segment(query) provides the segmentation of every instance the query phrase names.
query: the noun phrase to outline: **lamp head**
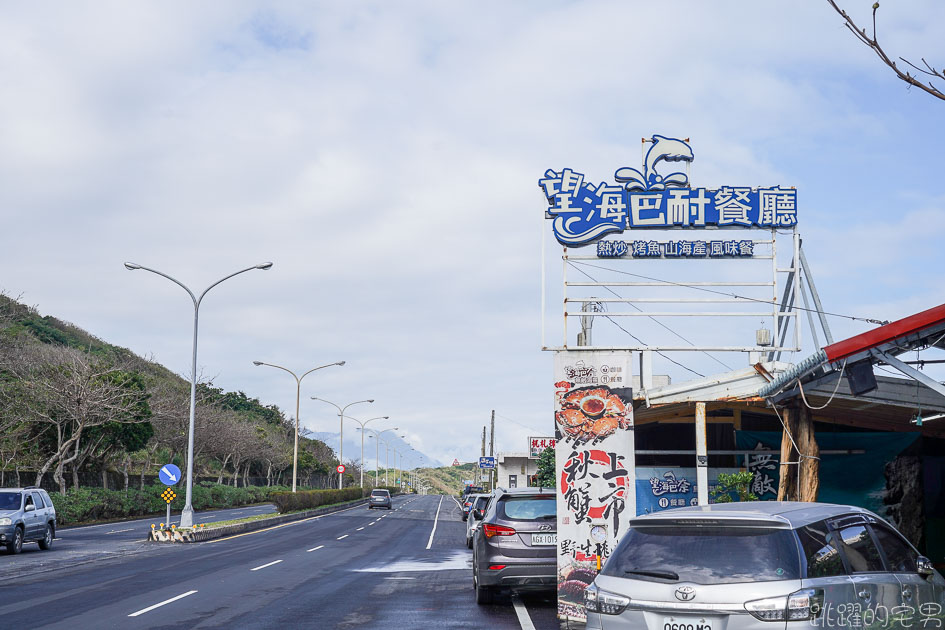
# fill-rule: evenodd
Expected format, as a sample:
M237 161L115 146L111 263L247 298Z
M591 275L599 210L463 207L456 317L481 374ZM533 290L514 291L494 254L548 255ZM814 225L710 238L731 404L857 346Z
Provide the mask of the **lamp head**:
M263 365L263 362L254 360L253 363L255 366L259 366Z
M341 361L334 364L335 365L340 366L344 366L346 362L345 361Z
M259 264L255 266L256 269L267 270L268 270L273 266L273 262L265 262Z
M372 403L374 402L374 399L368 399L367 402Z
M130 262L125 262L124 265L126 269L131 270L135 270L143 268L139 264Z

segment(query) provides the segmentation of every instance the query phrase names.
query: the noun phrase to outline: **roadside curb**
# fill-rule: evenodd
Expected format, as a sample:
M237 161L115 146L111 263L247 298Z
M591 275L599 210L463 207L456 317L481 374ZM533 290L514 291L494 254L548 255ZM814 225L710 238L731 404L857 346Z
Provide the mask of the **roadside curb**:
M148 542L183 543L201 542L218 538L250 532L290 522L302 520L316 516L328 514L368 503L369 499L365 498L336 505L319 508L311 510L256 520L244 523L238 523L215 528L202 528L188 531L178 529L166 530L152 529L148 536Z

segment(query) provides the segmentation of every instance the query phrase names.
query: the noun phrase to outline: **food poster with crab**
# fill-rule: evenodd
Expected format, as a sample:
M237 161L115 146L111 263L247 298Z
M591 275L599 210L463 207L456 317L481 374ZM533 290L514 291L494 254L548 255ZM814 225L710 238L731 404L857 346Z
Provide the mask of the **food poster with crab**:
M555 354L555 402L557 506L557 581L559 618L584 622L583 591L598 573L598 559L601 565L613 550L618 539L626 529L628 520L636 515L634 437L630 361L630 353L610 352L562 351Z

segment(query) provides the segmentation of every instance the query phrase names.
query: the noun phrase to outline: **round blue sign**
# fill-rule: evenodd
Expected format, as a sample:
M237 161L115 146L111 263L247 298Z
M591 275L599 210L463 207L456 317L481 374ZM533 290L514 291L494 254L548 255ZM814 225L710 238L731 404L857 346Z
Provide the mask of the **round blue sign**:
M181 477L181 470L175 465L171 464L167 464L160 469L159 476L161 482L168 486L176 485Z

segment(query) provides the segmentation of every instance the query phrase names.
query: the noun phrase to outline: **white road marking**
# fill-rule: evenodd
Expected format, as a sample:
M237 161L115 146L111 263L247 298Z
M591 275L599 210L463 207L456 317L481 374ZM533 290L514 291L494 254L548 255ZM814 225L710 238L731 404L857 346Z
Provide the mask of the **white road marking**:
M336 540L341 540L349 536L348 533L337 538Z
M438 516L440 507L442 503L442 498L441 496L438 506L433 526L426 549L428 550L431 548L438 521Z
M360 527L355 531L360 531L364 529L364 527Z
M199 591L192 590L177 596L151 606L130 614L127 616L131 617L135 617L160 607L198 592Z
M251 571L255 571L274 565L282 562L283 560L280 559L260 566L255 568L251 569Z
M522 630L536 630L527 612L527 610L523 602L517 597L513 597L513 604L516 615L521 626Z
M128 529L115 530L107 532L106 534L120 533L125 532L132 531L137 528L126 528Z
M311 552L322 548L324 547L324 545L320 545L318 546L307 550L307 552Z
M399 560L393 562L355 570L355 572L399 574L411 572L450 571L467 571L471 569L472 563L472 552L456 550L447 557L443 558L438 556L432 558L428 557Z
M413 580L417 578L413 577L388 577L384 579L393 580Z
M367 526L373 526L371 525L375 524L375 522L371 522L370 524L369 522Z

